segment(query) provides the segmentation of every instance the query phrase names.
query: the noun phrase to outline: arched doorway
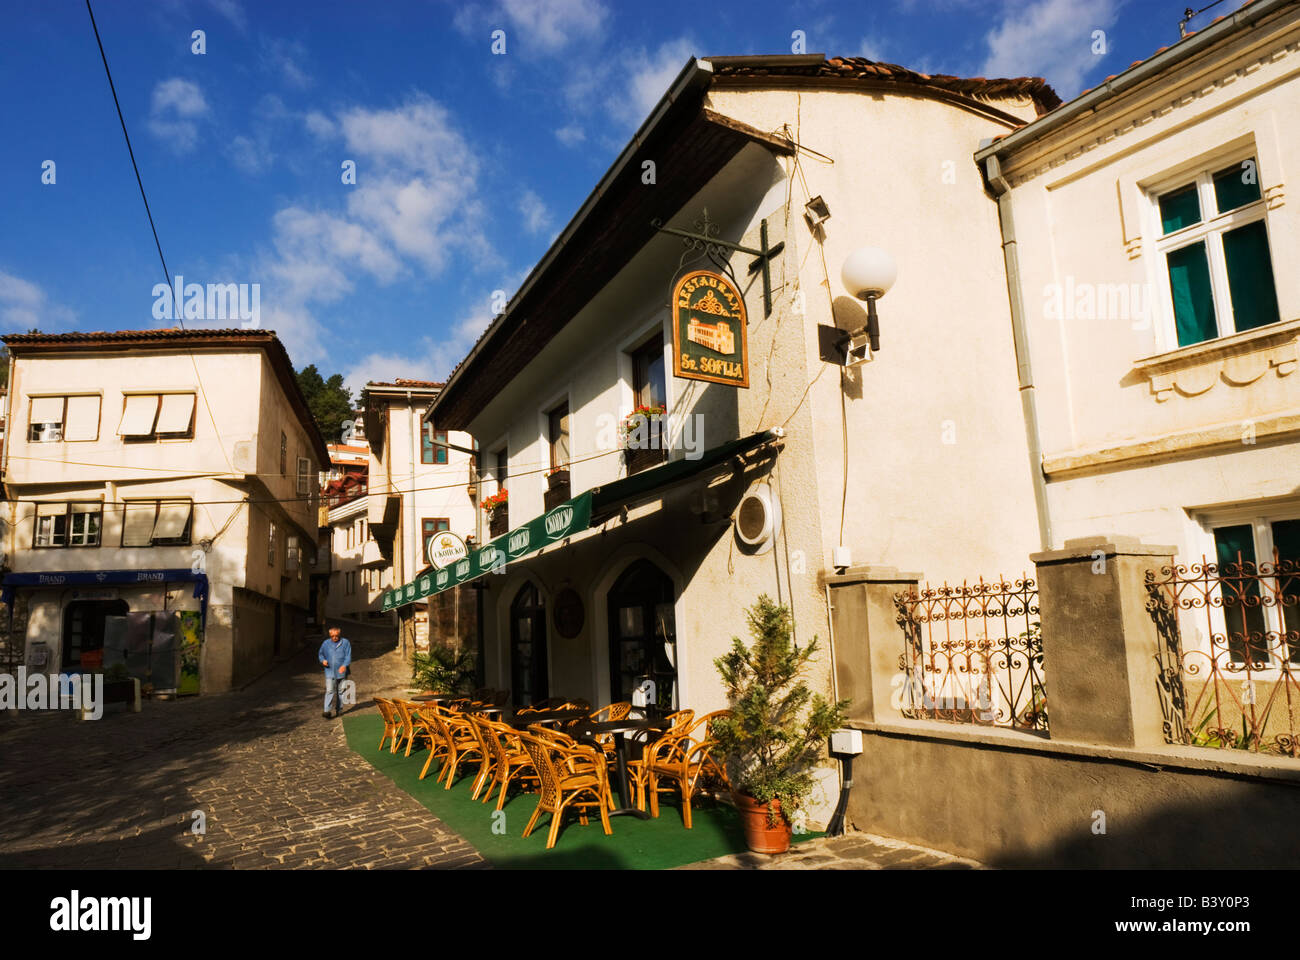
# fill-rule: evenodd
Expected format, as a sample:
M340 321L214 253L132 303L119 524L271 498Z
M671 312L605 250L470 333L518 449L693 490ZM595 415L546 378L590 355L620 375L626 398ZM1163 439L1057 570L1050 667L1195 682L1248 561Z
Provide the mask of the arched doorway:
M511 604L510 613L511 648L511 686L513 701L517 708L548 699L547 621L544 601L536 585L528 581L520 588Z
M64 670L99 669L102 665L105 630L105 619L110 616L125 616L129 611L128 605L123 599L109 600L77 600L68 604L64 612L62 647L62 665Z
M618 579L608 593L611 684L611 700L630 700L634 688L646 677L655 682L655 705L661 712L676 709L676 642L674 604L674 587L671 579L649 560L635 561Z

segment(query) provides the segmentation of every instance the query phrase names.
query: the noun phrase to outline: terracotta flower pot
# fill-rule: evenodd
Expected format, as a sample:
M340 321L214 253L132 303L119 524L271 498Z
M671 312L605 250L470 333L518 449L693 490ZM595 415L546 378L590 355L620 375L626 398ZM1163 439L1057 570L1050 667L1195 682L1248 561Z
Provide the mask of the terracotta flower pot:
M740 814L745 833L747 845L754 852L766 854L778 854L788 851L791 842L792 828L788 821L782 816L777 826L768 826L768 804L761 803L754 798L737 792L732 792L733 799ZM771 805L780 815L780 802L772 799Z

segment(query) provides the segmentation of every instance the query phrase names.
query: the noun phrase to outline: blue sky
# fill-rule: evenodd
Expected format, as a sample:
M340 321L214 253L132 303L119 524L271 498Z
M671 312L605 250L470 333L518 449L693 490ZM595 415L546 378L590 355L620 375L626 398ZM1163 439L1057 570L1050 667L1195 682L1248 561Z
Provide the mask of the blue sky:
M1066 99L1177 39L1180 0L879 0L847 4L833 0L618 3L611 0L486 0L482 2L214 0L91 0L169 268L192 283L260 283L261 327L278 330L295 363L343 373L354 388L368 379L444 378L487 324L493 290L513 293L691 55L790 53L792 31L804 30L808 52L868 57L928 72L975 76L1044 75ZM0 156L0 332L137 329L171 324L153 319L153 287L163 276L83 1L51 0L9 8L0 42L0 98L7 142ZM1227 0L1191 23L1194 30L1243 4ZM506 31L505 55L490 52L494 29ZM356 185L342 183L341 163L356 163ZM193 54L192 31L204 30L206 53ZM1094 30L1105 30L1107 53L1093 53ZM43 164L51 159L55 183L42 184Z

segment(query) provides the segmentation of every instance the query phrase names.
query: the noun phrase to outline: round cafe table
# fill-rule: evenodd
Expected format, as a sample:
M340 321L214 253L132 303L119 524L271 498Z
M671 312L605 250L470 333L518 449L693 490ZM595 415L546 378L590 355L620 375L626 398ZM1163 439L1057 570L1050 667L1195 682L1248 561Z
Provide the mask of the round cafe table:
M633 806L628 770L627 746L628 740L626 734L640 732L661 733L671 727L671 722L665 719L639 718L627 718L622 720L598 722L587 719L566 728L565 732L577 740L593 745L599 753L604 753L596 737L606 734L615 734L617 738L616 757L620 795L623 806L609 812L610 816L623 815L634 816L640 819L650 819L649 812L640 810Z

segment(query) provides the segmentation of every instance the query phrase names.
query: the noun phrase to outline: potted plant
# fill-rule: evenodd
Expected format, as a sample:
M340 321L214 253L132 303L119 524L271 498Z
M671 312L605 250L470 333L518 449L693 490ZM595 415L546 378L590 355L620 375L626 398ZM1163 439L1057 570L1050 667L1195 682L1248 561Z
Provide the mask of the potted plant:
M817 638L800 650L792 642L791 612L764 593L746 613L753 644L748 648L736 637L730 652L714 661L727 690L731 716L720 718L714 726L719 752L725 757L733 792L751 850L763 853L781 853L790 847L793 814L804 804L815 786L812 771L832 730L844 723L849 702L832 703L812 693L801 677L817 650Z
M667 408L660 404L640 404L622 420L620 434L629 473L634 473L648 466L655 465L664 461L665 449L661 419Z
M570 495L570 476L567 464L561 464L546 472L547 489L544 495L544 503L545 509L549 510L569 499Z
M489 522L489 534L494 537L502 535L507 532L508 520L508 490L502 489L496 493L488 496L480 503L480 507L486 512Z

